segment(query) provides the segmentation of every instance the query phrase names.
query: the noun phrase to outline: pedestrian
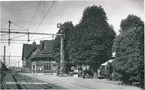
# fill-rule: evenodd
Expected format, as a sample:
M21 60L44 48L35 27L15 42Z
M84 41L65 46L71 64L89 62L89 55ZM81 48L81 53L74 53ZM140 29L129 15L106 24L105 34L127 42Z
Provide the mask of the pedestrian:
M86 76L86 70L83 70L83 78L87 77Z
M112 72L112 80L115 81L114 72Z

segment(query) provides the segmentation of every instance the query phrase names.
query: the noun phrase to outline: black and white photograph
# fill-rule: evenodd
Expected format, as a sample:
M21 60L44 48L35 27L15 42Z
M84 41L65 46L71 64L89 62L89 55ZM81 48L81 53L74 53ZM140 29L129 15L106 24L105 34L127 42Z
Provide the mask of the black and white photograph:
M73 90L145 90L144 84L145 80L144 79L144 36L144 0L40 0L10 1L0 0L0 90L15 90L20 89L29 90L33 89L34 90Z

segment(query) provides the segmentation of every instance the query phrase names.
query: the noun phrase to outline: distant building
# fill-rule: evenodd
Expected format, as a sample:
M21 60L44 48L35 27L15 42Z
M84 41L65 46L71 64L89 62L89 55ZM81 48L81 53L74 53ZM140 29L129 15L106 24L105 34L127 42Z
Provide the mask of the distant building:
M23 71L26 72L30 72L31 66L31 59L30 61L29 57L36 48L37 47L33 44L35 43L31 44L23 44L22 55L22 63Z
M5 70L7 68L3 62L1 60L0 62L0 71Z
M98 70L98 76L102 76L106 78L109 78L113 71L112 62L114 61L114 57L113 59L111 59L101 64L101 65Z
M56 71L56 63L54 59L54 51L53 47L54 41L52 40L43 40L45 41L40 41L40 44L38 45L37 46L35 42L32 44L24 44L23 47L23 56L22 54L23 66L25 73L26 71L34 73L55 73Z

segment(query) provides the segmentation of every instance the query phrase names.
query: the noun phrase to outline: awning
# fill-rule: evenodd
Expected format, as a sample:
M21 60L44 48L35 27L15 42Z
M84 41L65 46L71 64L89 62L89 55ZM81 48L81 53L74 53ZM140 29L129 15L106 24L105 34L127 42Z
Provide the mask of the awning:
M111 62L115 59L111 59L105 62L106 63L101 64L101 66L105 66L109 63L113 63Z

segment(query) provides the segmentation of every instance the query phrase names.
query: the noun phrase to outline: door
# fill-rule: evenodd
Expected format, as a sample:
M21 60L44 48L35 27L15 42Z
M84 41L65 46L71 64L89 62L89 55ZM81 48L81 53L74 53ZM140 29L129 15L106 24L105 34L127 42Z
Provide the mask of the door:
M32 62L32 73L36 73L36 62Z

